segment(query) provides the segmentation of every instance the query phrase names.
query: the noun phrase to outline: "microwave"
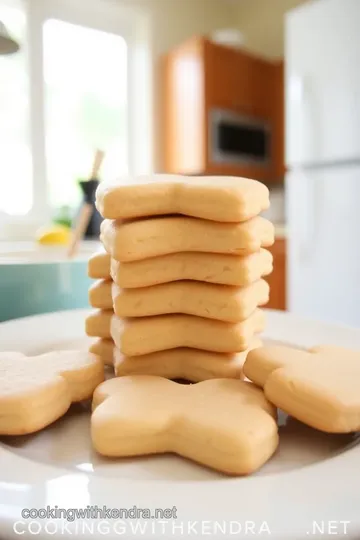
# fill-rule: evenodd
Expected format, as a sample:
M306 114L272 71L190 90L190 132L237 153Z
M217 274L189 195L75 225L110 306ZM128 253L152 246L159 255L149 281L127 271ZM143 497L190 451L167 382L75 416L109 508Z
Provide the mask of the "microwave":
M262 166L266 167L270 166L271 156L270 126L267 122L247 115L237 114L231 111L220 109L215 109L210 112L210 120L209 124L210 134L209 140L210 144L209 154L210 160L213 164L218 164L240 166Z

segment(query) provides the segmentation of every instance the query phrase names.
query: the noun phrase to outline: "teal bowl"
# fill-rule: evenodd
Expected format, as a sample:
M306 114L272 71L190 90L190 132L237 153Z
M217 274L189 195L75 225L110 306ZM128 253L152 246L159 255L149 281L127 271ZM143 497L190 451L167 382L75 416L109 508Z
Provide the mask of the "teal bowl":
M1 250L0 255L0 322L32 315L88 307L88 290L93 281L87 276L87 265L90 255L99 249L99 243L85 242L81 246L78 255L72 259L67 258L65 248L56 248L33 246L19 247L8 251Z

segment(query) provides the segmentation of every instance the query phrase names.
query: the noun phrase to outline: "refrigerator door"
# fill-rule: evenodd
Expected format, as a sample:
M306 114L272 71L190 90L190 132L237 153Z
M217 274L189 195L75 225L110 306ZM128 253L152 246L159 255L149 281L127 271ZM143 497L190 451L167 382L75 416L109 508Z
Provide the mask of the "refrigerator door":
M319 0L312 3L307 3L288 13L286 17L285 60L286 128L286 161L288 168L301 164L327 163L352 160L360 158L360 0Z
M304 316L316 319L360 326L360 166L347 165L343 166L313 170L291 171L286 178L287 216L289 228L289 235L287 253L287 294L289 311Z

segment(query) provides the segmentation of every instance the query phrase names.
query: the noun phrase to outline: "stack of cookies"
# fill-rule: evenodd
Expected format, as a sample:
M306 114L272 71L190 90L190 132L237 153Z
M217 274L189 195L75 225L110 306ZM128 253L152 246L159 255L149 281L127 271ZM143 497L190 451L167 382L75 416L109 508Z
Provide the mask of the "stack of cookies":
M101 241L111 260L107 260L102 273L90 269L100 263L100 255L95 255L89 265L90 277L101 279L90 289L90 304L99 310L87 319L86 329L88 334L102 339L91 348L108 360L112 352L116 375L141 374L162 376L171 379L186 379L193 382L220 377L237 378L242 376L242 367L248 351L260 344L256 336L263 330L265 322L264 315L259 306L266 304L269 297L269 286L262 278L272 271L272 256L265 248L274 242L274 228L270 222L258 215L269 206L269 191L263 184L249 179L230 177L187 177L157 175L150 177L132 178L117 184L100 186L97 193L97 207L104 219L101 228Z
M88 264L88 276L95 280L93 285L89 288L89 303L95 309L91 315L87 318L86 325L87 334L98 339L89 347L91 352L101 357L105 365L113 365L113 341L110 333L111 319L114 313L112 306L112 282L110 274L110 255L103 250L90 257Z

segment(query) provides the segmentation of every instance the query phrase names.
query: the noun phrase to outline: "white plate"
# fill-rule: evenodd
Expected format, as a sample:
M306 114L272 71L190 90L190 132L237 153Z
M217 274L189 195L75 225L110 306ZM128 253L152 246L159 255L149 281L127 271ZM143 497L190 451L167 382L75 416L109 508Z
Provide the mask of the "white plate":
M185 538L207 536L211 538L238 538L254 536L288 540L307 538L332 538L335 533L342 537L358 539L360 535L360 446L355 435L335 436L318 433L283 415L281 423L281 443L276 455L255 475L244 478L228 478L172 455L125 460L102 459L92 451L89 436L89 415L87 406L77 406L52 426L36 435L25 437L2 438L0 442L0 536L15 539L23 532L25 538L35 535L39 538L60 537L77 534L85 538L98 538L104 534L108 538ZM0 349L36 354L50 349L87 347L88 340L83 335L85 310L32 317L0 325ZM354 329L337 327L300 319L284 313L269 312L267 329L265 337L305 347L322 343L330 343L360 349L360 332ZM69 522L64 519L26 520L21 517L21 509L56 507L60 509L85 508L89 505L103 509L136 509L176 508L176 519L160 520L136 519L129 520L119 519L119 513L112 519L92 512L98 519L86 519Z

